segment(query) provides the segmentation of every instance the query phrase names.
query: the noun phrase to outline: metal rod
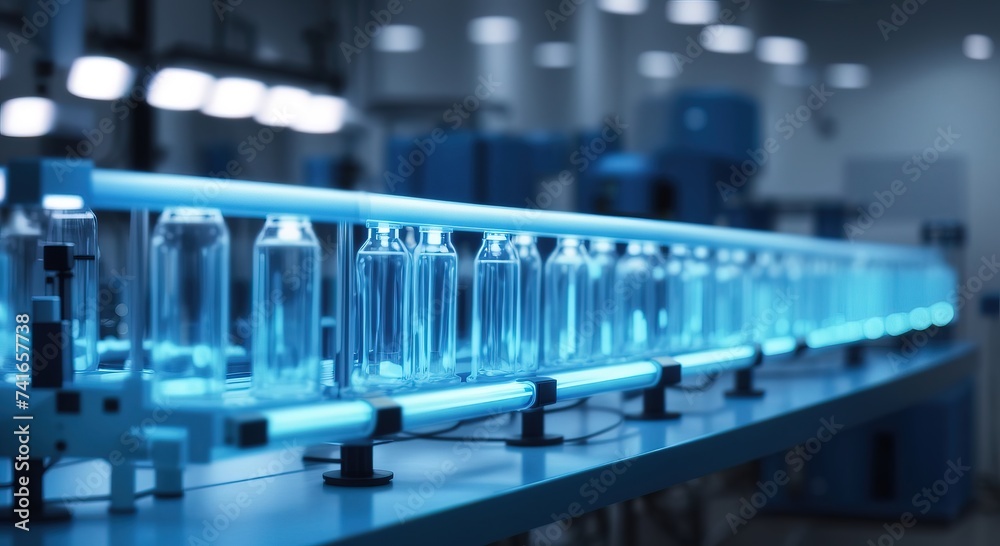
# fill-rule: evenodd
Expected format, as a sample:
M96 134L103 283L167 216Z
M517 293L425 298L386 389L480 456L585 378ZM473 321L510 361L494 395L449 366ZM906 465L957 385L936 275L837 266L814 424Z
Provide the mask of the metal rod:
M129 249L127 283L128 287L128 316L131 370L134 377L140 377L145 365L144 342L146 327L147 301L149 224L149 209L132 209L130 221Z

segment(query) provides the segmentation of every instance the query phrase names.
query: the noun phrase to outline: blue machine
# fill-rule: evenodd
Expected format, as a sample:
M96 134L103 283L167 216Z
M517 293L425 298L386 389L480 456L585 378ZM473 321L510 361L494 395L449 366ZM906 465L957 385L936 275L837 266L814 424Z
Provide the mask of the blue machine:
M975 479L970 469L962 477L952 466L973 467L973 384L970 378L928 401L839 434L807 461L784 452L765 458L761 466L762 481L770 480L779 470L791 475L790 485L779 489L767 506L768 510L790 513L866 517L898 521L902 513L909 512L919 521L950 521L957 518L971 497Z

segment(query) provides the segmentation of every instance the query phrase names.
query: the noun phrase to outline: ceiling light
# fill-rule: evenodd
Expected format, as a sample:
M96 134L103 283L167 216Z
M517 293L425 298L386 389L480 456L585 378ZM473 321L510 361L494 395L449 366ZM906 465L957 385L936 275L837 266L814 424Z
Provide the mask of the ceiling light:
M833 87L843 89L860 89L868 86L870 78L870 70L865 64L847 63L829 65L826 70L826 82Z
M646 8L647 0L600 0L599 5L600 9L610 13L629 15L641 14Z
M375 49L379 51L396 53L417 51L423 46L423 32L419 27L411 25L387 25L381 29L374 41Z
M84 202L82 197L78 195L62 194L47 194L43 196L42 207L48 210L79 210L84 208Z
M181 111L196 110L202 108L209 97L214 78L208 74L195 70L180 68L165 68L156 73L151 82L147 100L150 105L161 109Z
M300 88L288 86L274 86L267 91L266 98L254 117L260 124L279 127L286 127L292 125L304 111L311 97L309 92Z
M474 43L482 45L493 45L509 43L517 40L519 35L519 24L516 19L511 17L499 16L488 16L476 18L470 21L468 30L469 40Z
M756 51L756 55L759 60L766 63L784 65L800 65L806 62L808 55L808 48L804 41L794 38L786 37L771 36L760 38L757 42Z
M992 57L994 49L994 42L990 37L979 34L973 34L965 37L963 41L963 52L968 58L976 60L986 60Z
M719 53L734 54L748 53L753 47L754 33L748 28L735 25L724 25L718 24L706 26L702 31L700 38L701 43L706 50Z
M39 97L21 97L8 100L0 106L0 134L12 137L35 137L44 135L50 132L55 122L57 107L50 99Z
M329 95L313 95L308 100L303 110L303 115L292 123L292 128L300 132L317 134L334 133L338 131L343 127L347 111L347 103L343 98Z
M638 72L642 75L649 78L662 79L671 78L679 75L679 69L674 59L673 54L665 51L646 51L639 55L637 64Z
M697 25L707 24L715 21L718 16L719 10L718 2L714 0L669 0L666 5L666 16L669 21L676 24Z
M101 56L84 56L74 60L70 70L67 82L67 88L72 94L82 98L100 100L112 100L122 97L127 91L132 82L133 70L128 64L116 58Z
M227 77L218 79L213 85L209 95L208 101L202 109L203 113L210 116L224 118L248 118L258 111L266 93L266 88L264 84L258 81L245 78Z
M537 66L544 68L566 68L572 66L574 63L575 52L573 44L566 42L546 42L536 45L534 52L534 59Z

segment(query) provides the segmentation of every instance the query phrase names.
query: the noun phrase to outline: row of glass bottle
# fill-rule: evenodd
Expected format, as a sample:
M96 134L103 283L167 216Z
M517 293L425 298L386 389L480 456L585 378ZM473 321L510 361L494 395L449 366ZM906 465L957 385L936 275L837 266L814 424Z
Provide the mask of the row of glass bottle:
M743 251L673 245L666 256L658 243L629 242L620 258L613 240L592 240L588 249L578 237L563 237L544 264L531 235L486 232L474 263L470 380L486 381L533 373L537 370L726 347L786 336L801 337L828 330L835 339L874 337L951 322L955 311L948 299L955 284L954 272L943 262L917 265ZM357 256L358 319L361 326L359 358L350 382L359 391L456 380L456 326L458 258L450 241L450 229L422 226L419 244L410 252L399 236L400 226L389 223L369 223L369 237Z
M823 328L861 327L868 338L949 322L955 310L947 301L955 281L953 273L943 262L912 266L748 252L673 245L666 256L656 243L630 242L620 258L613 240L592 240L587 248L579 238L562 237L544 265L531 235L486 232L474 263L471 378L479 381L501 379L549 368L721 347L784 336L802 336ZM368 239L357 254L358 354L350 384L362 391L457 380L457 315L458 260L448 228L423 227L413 252L399 239L399 225L372 222ZM159 395L196 397L225 390L229 300L229 234L219 210L175 207L163 212L153 233L150 270L152 366ZM307 218L281 215L269 217L254 246L252 326L253 391L267 397L311 396L319 392L319 245ZM51 212L54 221L16 209L4 230L7 287L21 287L41 277L34 259L23 259L43 240L75 242L80 250L96 257L96 222L91 211ZM78 346L77 371L97 369L96 260L82 261L75 293L74 337ZM1 304L15 310L30 306L30 292L15 288Z

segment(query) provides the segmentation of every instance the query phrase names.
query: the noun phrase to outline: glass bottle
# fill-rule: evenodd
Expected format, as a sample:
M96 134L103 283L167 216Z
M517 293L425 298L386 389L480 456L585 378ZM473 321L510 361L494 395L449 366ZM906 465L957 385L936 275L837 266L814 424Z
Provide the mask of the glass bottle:
M486 232L480 249L475 260L475 273L473 291L473 319L472 338L473 358L470 379L481 381L504 379L526 370L518 364L520 324L520 262L517 253L506 232Z
M413 324L414 354L417 381L425 383L437 383L457 381L456 368L456 354L458 274L458 256L451 240L452 229L425 226L420 228L420 237L414 253L415 307Z
M521 312L520 345L518 355L519 365L528 373L537 372L541 356L542 314L541 308L542 278L543 265L536 243L536 238L530 235L520 234L514 237L514 245L520 261L520 298Z
M614 241L607 239L595 239L590 241L590 279L591 305L595 326L594 341L592 345L594 357L606 359L614 355L615 336L614 332L615 314L615 269L618 259L617 251Z
M318 396L320 392L320 295L321 278L320 247L308 217L292 215L268 215L265 224L254 244L253 306L252 371L252 385L254 396L261 398L306 398Z
M179 207L165 209L154 229L151 244L150 282L151 309L150 313L151 361L154 372L154 395L160 400L218 395L225 390L227 367L225 352L228 339L230 238L227 228L219 209Z
M713 324L713 312L714 299L712 295L713 287L710 278L712 267L709 259L710 253L706 247L696 247L689 252L685 249L684 266L681 275L681 281L683 285L683 296L684 324L682 336L682 348L697 350L707 348L709 341L710 329Z
M668 324L669 320L668 309L669 286L668 269L668 263L661 250L660 245L652 242L645 242L643 246L643 253L650 265L652 296L650 302L652 308L650 326L650 332L651 348L658 353L666 354L669 345Z
M652 348L651 341L651 315L653 307L650 303L652 298L652 274L650 263L642 253L642 243L633 241L628 243L625 254L618 260L615 269L615 282L617 298L617 353L623 358L632 358L649 354Z
M736 264L734 253L728 249L719 249L716 254L715 269L712 277L713 281L714 304L713 315L714 323L711 330L710 345L717 347L726 347L737 342L742 325L742 304L743 290L741 285L742 273L740 266Z
M543 365L547 367L556 367L582 363L589 359L591 351L591 342L596 328L590 308L590 263L587 251L581 240L574 237L563 237L558 239L557 245L546 261L544 270L545 282L544 299L545 331L544 342L545 354Z
M360 356L351 376L351 387L357 391L389 390L407 386L413 378L412 361L409 357L410 329L410 302L412 287L412 256L400 237L400 225L368 221L368 238L357 253L357 286L360 327Z
M99 258L97 222L95 214L89 208L80 210L52 210L50 214L46 239L52 242L73 244L76 259L73 267L71 332L74 342L74 372L83 372L94 371L98 369L97 341L99 336L98 289L98 262Z

